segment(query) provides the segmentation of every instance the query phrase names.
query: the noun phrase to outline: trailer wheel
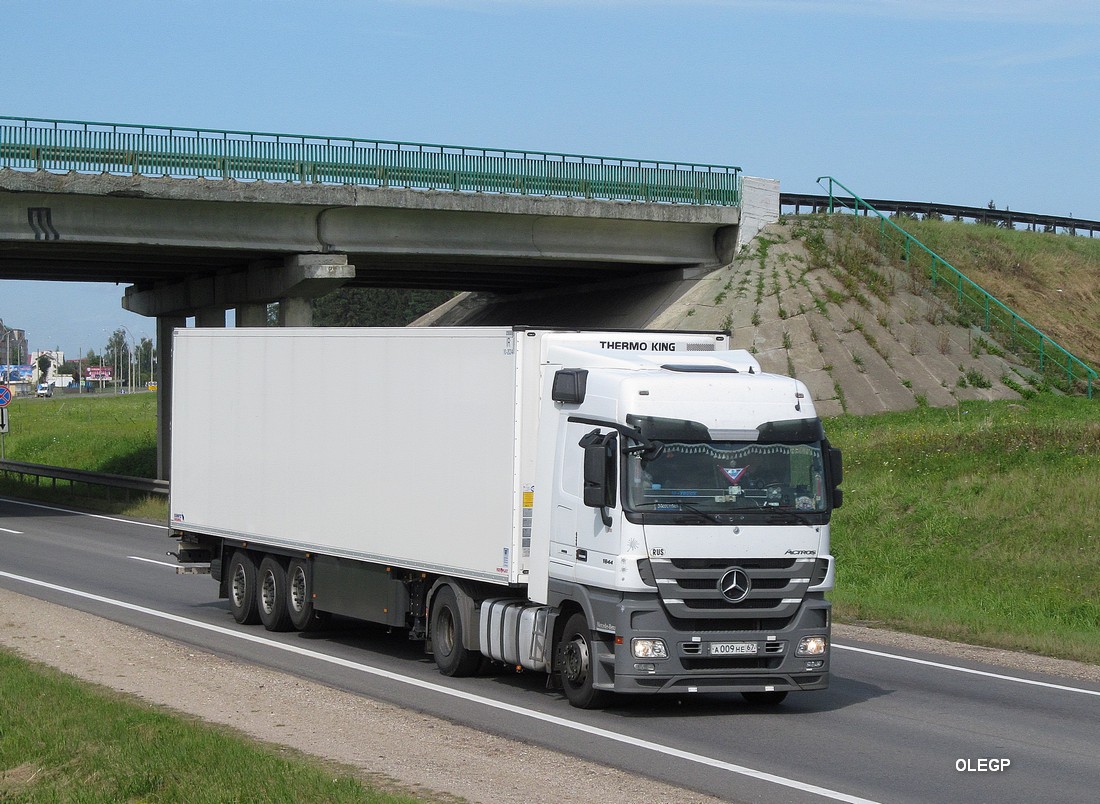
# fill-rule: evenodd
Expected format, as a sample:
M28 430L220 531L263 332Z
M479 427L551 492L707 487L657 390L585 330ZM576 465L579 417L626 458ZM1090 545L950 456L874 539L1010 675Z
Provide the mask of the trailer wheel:
M482 656L480 652L467 649L463 643L462 632L462 615L454 590L449 586L443 586L436 595L431 617L431 635L434 658L439 669L444 675L456 677L473 675L479 668Z
M320 622L319 614L314 609L312 584L307 562L302 559L294 559L290 562L287 572L286 597L286 604L290 622L293 628L300 631L307 631L317 627Z
M235 551L230 560L228 570L228 588L231 613L237 623L248 625L259 622L256 587L257 570L253 557L245 551Z
M578 708L587 709L603 708L609 702L610 696L607 691L595 689L591 631L586 616L581 612L576 612L567 620L562 636L560 659L560 675L564 692L571 705Z
M783 702L788 695L787 691L757 691L753 692L742 692L741 695L747 702L754 705L769 706L774 706Z
M284 631L289 630L291 623L287 605L287 573L281 563L272 556L265 556L260 564L257 587L257 600L259 617L265 628L270 631Z

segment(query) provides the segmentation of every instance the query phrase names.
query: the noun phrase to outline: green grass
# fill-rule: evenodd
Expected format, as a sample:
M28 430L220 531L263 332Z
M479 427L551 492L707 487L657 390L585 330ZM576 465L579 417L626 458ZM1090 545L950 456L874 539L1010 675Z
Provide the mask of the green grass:
M156 393L139 393L130 395L60 394L48 399L17 397L9 406L9 430L5 450L8 460L151 478L156 476Z
M1096 527L1096 489L1100 488L1100 423L1097 402L1044 394L1022 403L966 403L954 409L919 408L910 412L864 417L839 417L827 423L831 441L844 449L846 504L834 517L833 550L838 562L837 588L832 597L838 619L876 623L909 632L1096 663L1100 663L1100 532Z
M59 395L46 399L18 397L9 406L9 432L5 438L4 451L6 460L148 478L156 478L156 393L139 393L131 395L97 394ZM10 476L0 478L0 493L48 502L64 503L87 509L162 521L167 519L167 502L161 498L146 499L140 495L126 495L121 491L80 484L71 486L60 481L55 488L49 479L20 481Z
M395 804L417 800L368 788L344 768L335 769L292 752L239 738L230 732L157 710L0 651L0 800L16 802L224 802L239 801L372 802Z

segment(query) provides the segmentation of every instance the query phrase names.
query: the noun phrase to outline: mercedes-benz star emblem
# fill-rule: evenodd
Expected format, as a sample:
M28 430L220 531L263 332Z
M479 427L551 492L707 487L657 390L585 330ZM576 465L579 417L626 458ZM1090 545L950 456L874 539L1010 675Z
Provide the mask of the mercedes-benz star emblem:
M718 589L727 600L734 603L742 602L748 595L751 589L751 582L746 572L739 568L733 568L726 572L718 582Z

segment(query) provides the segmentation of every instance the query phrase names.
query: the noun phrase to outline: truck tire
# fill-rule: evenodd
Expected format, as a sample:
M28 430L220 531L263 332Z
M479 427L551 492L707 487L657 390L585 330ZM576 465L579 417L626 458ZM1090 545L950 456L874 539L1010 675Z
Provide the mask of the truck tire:
M286 598L288 615L293 628L299 631L307 631L312 630L320 624L320 617L314 608L312 583L308 563L302 559L292 559L287 570Z
M462 613L454 591L450 586L443 586L436 594L431 617L431 636L434 659L439 669L445 676L458 677L473 675L480 667L482 656L480 652L467 649L463 641L463 628Z
M607 691L594 689L594 661L593 640L586 616L581 612L575 612L567 621L562 634L559 671L564 693L572 706L583 709L595 709L605 707L611 698Z
M264 557L260 565L257 581L257 604L259 617L265 628L270 631L286 631L290 629L291 623L287 603L287 571L277 559L270 555Z
M249 625L259 622L256 586L257 571L254 559L248 552L236 551L231 556L228 567L228 587L230 608L235 621L240 624Z

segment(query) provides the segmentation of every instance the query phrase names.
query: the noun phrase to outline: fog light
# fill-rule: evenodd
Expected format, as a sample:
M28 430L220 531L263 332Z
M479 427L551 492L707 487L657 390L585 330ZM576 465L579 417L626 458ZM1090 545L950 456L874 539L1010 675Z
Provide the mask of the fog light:
M656 669L656 665L649 663L635 663L633 668L637 671L642 672L654 673Z
M826 652L827 644L827 640L825 636L809 636L801 638L796 651L796 656L801 657L822 655Z
M825 663L824 660L819 659L817 660L809 660L805 662L805 669L810 670L819 669L823 667Z
M648 639L636 638L632 640L632 653L634 658L645 659L653 659L657 658L662 659L668 658L667 649L663 639Z

